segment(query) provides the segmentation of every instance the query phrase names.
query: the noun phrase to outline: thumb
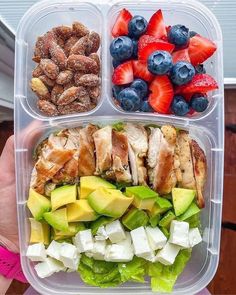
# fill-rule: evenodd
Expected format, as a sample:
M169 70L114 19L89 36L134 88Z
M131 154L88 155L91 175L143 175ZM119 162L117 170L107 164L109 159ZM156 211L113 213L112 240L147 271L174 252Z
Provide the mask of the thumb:
M1 175L5 180L5 176L9 181L12 181L15 173L15 166L14 147L14 137L12 134L7 140L1 155L0 158L0 167ZM11 178L10 180L8 177L9 175Z

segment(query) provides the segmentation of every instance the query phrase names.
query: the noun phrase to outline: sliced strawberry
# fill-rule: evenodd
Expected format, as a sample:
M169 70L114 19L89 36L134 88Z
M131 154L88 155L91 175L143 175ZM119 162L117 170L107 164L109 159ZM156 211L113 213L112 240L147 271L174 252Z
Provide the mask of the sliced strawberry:
M190 62L190 58L188 53L188 49L186 48L184 49L178 50L173 52L172 55L173 62L174 64L180 61L185 61Z
M191 62L193 65L197 65L202 63L206 60L211 56L213 55L217 48L215 44L212 41L197 34L194 37L190 38L189 50L189 54Z
M140 78L148 82L149 82L155 77L148 71L147 64L145 61L134 60L133 63L133 69L134 77L136 78Z
M112 80L113 84L118 85L122 85L127 84L132 82L134 78L133 76L133 72L132 61L128 61L120 65L115 69L113 73Z
M159 10L154 14L151 16L153 17L151 17L148 25L146 34L149 35L153 36L157 38L162 38L163 36L167 36L166 26L165 28L165 26L163 17L162 12L163 11Z
M155 111L159 113L166 114L169 110L171 103L173 99L174 93L171 81L169 80L168 76L156 76L154 80L152 82L149 88L149 89L152 93L150 95L148 100L150 104Z
M114 25L112 29L112 36L115 37L121 36L124 35L128 35L128 24L131 19L132 19L132 15L131 14L128 10L124 9L123 9L118 16Z
M171 53L174 49L176 47L172 44L167 42L162 41L164 40L159 40L151 36L144 35L139 39L138 46L138 58L145 61L148 59L149 55L158 50L163 50L167 51Z
M214 79L214 78L207 74L196 74L190 82L184 85L177 87L175 92L178 93L186 94L193 93L206 93L213 90L218 89L218 87L217 83Z

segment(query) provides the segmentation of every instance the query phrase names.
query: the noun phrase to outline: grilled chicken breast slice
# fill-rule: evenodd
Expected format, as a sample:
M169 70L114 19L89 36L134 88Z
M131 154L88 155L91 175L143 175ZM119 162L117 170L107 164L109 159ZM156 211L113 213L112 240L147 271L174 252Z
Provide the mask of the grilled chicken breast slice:
M195 140L191 140L190 143L191 151L192 155L193 167L194 175L196 183L197 197L197 201L198 205L200 208L204 208L205 204L203 193L204 187L206 181L207 171L207 163L205 154L198 144Z

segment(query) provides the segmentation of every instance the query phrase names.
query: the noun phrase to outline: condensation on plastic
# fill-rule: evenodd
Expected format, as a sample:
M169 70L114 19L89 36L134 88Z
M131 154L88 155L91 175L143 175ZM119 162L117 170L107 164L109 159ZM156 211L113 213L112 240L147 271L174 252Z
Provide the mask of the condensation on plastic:
M212 13L200 3L195 1L156 0L148 1L141 0L133 1L96 1L87 2L68 0L53 0L40 2L34 6L25 14L18 28L16 39L15 72L15 130L17 198L18 216L21 256L22 265L24 273L31 285L41 294L64 294L68 295L77 294L152 294L149 281L145 284L127 283L117 288L107 289L101 289L88 286L84 284L77 273L58 273L46 279L41 279L37 277L32 264L25 256L29 238L29 212L26 208L26 204L31 172L33 163L32 158L35 145L43 138L51 132L64 128L84 125L88 123L108 124L119 121L144 123L154 123L158 125L170 124L189 131L191 136L197 140L206 153L208 165L208 177L205 191L206 207L202 212L201 216L203 236L203 242L193 249L192 257L186 268L175 285L174 294L195 294L206 286L213 277L217 268L219 256L223 182L224 136L224 107L223 84L222 55L222 40L221 31L217 21ZM184 23L192 29L215 41L218 47L217 53L207 64L207 71L216 78L220 89L213 93L213 97L209 109L204 113L192 118L135 113L122 113L114 107L111 97L111 63L109 55L110 29L118 12L124 7L128 8L133 14L142 14L148 18L153 12L160 8L163 10L165 19L168 24ZM31 60L34 44L37 37L53 27L62 24L70 24L75 20L79 20L86 24L89 28L98 31L102 36L101 56L102 60L102 98L96 109L86 114L76 114L52 118L48 118L39 113L36 107L36 98L31 92L28 85L34 64Z

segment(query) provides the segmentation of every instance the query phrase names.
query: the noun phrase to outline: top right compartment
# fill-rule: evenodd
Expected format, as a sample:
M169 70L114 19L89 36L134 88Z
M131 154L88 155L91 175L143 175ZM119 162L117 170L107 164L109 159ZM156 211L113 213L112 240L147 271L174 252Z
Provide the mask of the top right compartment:
M169 111L162 115L160 112L150 113L151 116L168 117L171 121L174 117L184 121L204 120L204 122L209 122L216 116L220 119L224 119L222 114L224 101L223 84L222 32L218 22L213 13L200 3L195 1L184 1L178 2L174 0L144 1L140 0L136 1L130 1L110 1L111 7L108 13L107 22L107 43L107 57L108 59L106 91L108 97L114 109L123 114L131 114L135 112L131 111L127 111L121 108L120 103L114 97L112 89L112 76L114 71L112 63L112 58L109 52L109 46L114 38L111 32L113 26L121 10L126 9L134 16L138 15L142 16L148 21L157 10L161 9L164 18L165 26L171 26L181 24L187 27L190 31L194 31L206 38L214 42L217 47L217 49L213 55L203 63L207 73L214 78L218 85L218 89L208 92L207 94L209 101L208 107L202 112L194 112L190 111L186 116L177 116L170 112ZM137 111L140 116L145 115L145 112ZM216 112L217 115L208 116ZM189 99L189 95L187 95L187 99Z

